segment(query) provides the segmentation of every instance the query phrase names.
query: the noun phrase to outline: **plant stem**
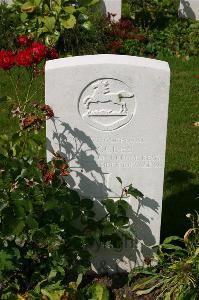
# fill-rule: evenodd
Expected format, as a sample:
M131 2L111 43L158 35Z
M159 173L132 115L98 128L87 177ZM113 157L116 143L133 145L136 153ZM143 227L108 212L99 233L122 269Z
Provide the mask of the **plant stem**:
M33 72L31 72L31 76L30 83L27 90L26 97L23 109L23 112L25 110L29 100L30 91L33 83L34 75L33 77Z
M16 97L18 102L18 106L20 106L20 102L18 92L18 90L13 78L11 71L9 69L9 77L15 92Z
M23 158L23 157L25 146L27 142L27 138L28 134L26 130L24 135L23 133L24 137L24 140L21 153L21 158Z

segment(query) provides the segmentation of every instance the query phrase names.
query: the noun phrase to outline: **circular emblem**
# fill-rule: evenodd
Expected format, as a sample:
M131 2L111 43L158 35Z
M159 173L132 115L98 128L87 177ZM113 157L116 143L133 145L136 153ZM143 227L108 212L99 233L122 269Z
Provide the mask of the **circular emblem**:
M135 98L133 93L127 85L123 82L119 80L111 78L102 78L94 81L85 87L80 96L78 106L79 104L79 112L83 120L87 122L91 126L97 129L104 131L111 131L119 128L125 125L131 120L135 113Z

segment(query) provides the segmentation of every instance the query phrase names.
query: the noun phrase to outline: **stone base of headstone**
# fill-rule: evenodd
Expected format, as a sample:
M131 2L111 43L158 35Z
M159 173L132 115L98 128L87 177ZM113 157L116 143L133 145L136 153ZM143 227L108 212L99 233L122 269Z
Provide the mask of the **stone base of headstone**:
M188 18L196 20L199 20L199 0L180 0L179 15L181 17Z

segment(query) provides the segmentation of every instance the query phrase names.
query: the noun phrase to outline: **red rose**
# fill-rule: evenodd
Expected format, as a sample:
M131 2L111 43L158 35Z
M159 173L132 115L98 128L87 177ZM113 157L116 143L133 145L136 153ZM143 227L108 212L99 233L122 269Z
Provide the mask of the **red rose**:
M16 56L16 61L19 66L21 66L28 67L32 65L33 61L32 55L32 51L30 49L26 49L26 50L21 51L20 50Z
M56 49L55 48L51 48L50 50L49 48L47 55L49 59L56 59L60 56L59 55Z
M40 108L45 114L45 115L47 118L48 119L52 118L53 116L54 118L54 113L52 109L49 105L43 104L45 105L41 105Z
M8 70L12 68L14 66L15 62L15 58L13 53L9 51L5 51L3 50L1 51L0 52L0 68L5 69L3 70Z
M33 42L31 48L33 59L33 61L37 64L42 61L45 57L47 52L46 46L44 44L37 42Z
M52 182L55 177L55 175L56 175L54 171L52 170L53 171L48 171L44 174L43 179L44 183L49 184L47 183L52 183Z
M61 167L61 168L60 172L61 170L60 175L63 176L68 176L70 173L68 164L64 163L63 163Z
M21 124L24 129L26 129L32 127L39 127L40 123L41 123L41 119L38 117L34 115L30 115L26 117L21 120Z
M25 46L29 45L31 42L32 41L30 37L23 35L22 35L18 37L18 41L20 45Z

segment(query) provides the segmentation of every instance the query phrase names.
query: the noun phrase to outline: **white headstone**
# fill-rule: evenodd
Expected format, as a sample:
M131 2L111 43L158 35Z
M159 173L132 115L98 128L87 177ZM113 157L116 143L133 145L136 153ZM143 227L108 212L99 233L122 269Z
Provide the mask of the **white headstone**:
M181 17L188 18L196 20L199 20L199 0L180 0L179 14Z
M129 271L133 267L142 263L143 257L151 255L152 247L159 243L161 218L166 140L170 74L169 66L166 62L144 58L113 55L95 55L65 58L46 62L46 103L52 107L55 113L55 119L47 121L47 140L48 160L52 157L52 149L61 153L68 159L72 170L71 177L67 179L73 189L78 190L83 197L88 196L94 198L100 212L100 200L109 197L117 200L121 193L121 187L115 176L121 176L124 185L132 184L144 194L144 198L140 204L132 197L127 199L133 208L129 215L132 221L132 227L138 236L139 241L135 243L126 242L120 251L112 249L95 249L95 258L93 262L93 268L100 272L115 272L123 270Z
M8 5L12 4L13 1L11 0L0 0L0 4L8 4Z
M114 15L114 20L117 21L121 19L122 0L102 0L102 10L105 15L109 15L107 14L110 13Z

